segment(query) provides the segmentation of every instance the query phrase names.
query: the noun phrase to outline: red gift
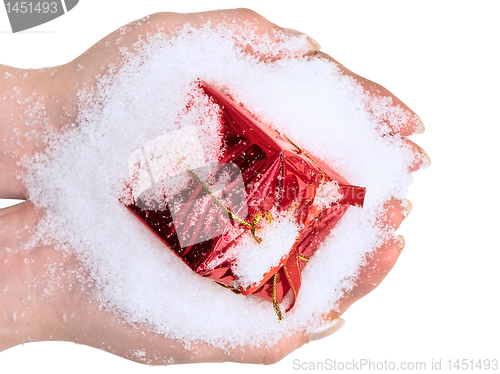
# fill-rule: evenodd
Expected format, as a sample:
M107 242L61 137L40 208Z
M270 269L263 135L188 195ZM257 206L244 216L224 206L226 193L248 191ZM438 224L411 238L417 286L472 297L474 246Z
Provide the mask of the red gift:
M154 233L196 273L209 278L243 295L253 295L272 301L280 321L282 316L279 306L286 294L291 290L291 300L286 311L293 307L301 285L301 272L308 260L351 205L362 207L366 188L352 186L324 162L312 157L286 136L259 121L250 113L227 96L203 81L197 81L195 91L209 98L208 102L219 110L219 131L222 139L217 162L195 167L179 162L183 171L165 181L153 184L139 196L135 196L127 205ZM235 257L232 248L240 244L244 237L252 236L255 243L261 242L259 231L271 223L279 215L288 215L299 228L293 243L287 252L253 283L242 285L234 271Z

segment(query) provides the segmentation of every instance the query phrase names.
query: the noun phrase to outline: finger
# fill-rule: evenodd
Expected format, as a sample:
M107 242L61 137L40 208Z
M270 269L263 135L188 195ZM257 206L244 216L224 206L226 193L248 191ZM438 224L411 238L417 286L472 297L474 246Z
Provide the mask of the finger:
M285 44L290 38L295 39L300 39L304 41L302 48L298 48L293 54L301 57L320 50L320 45L313 39L307 35L296 30L281 27L271 22L258 13L249 9L242 8L200 13L191 21L195 27L199 27L208 22L214 25L230 25L233 40L235 40L237 46L247 53L265 61L273 61L279 58L290 54L290 51L286 51ZM191 14L187 14L188 18L194 16Z
M17 174L19 173L19 169L16 158L3 154L5 155L0 155L0 169L2 170L2 174L0 180L0 198L7 199L26 199L27 193L26 189L23 184L21 180L17 178Z
M387 241L370 256L367 259L367 263L360 268L359 275L352 290L347 293L342 299L339 304L340 315L346 311L353 303L366 295L377 287L382 281L395 264L404 246L404 240L400 237L396 237Z
M305 344L328 337L336 332L344 325L345 321L337 316L337 312L331 312L324 317L318 327L312 331L306 332L300 332L291 337L287 337L281 340L276 344L268 349L266 349L262 352L264 355L261 363L266 364L273 364L281 360L291 353Z
M134 326L126 322L110 311L98 310L98 305L88 302L85 307L87 311L72 313L72 320L64 330L73 332L73 336L70 340L93 347L99 348L133 361L150 365L184 364L189 363L222 362L229 362L263 364L275 363L303 345L309 342L309 335L305 332L299 332L292 336L285 337L274 344L257 346L220 347L207 343L192 341L185 345L180 341L160 335L144 326Z
M324 320L320 326L311 332L300 331L291 336L285 336L275 343L270 345L266 344L259 346L239 346L235 348L227 349L214 347L213 345L202 343L194 345L190 344L190 348L181 352L176 355L175 363L194 363L217 362L231 362L269 365L280 361L287 356L304 345L331 335L340 329L344 324L344 320L332 313L326 316Z
M263 364L268 365L278 362L294 351L306 344L310 341L308 332L298 332L291 336L284 337L274 344L270 345L264 345L250 349L246 347L239 348L229 351L229 361L234 362L242 363ZM217 358L218 362L227 361L227 354L225 358L219 354Z
M380 221L383 226L388 226L395 230L399 228L403 220L410 214L412 206L409 200L405 199L401 200L393 198L384 204L384 214L380 217Z
M376 83L362 77L354 73L325 53L317 51L317 55L330 61L336 64L344 75L351 77L354 81L359 83L365 92L368 105L367 110L378 120L379 124L382 128L388 127L393 134L399 134L403 136L408 136L417 133L423 133L425 128L423 123L419 116L415 113L405 104L387 89Z
M310 342L327 337L340 329L345 322L332 312L324 318L316 329L312 331L297 331L292 335L283 337L275 343L249 347L249 345L226 348L202 342L191 342L186 346L180 341L160 335L144 326L132 325L123 320L116 314L109 310L100 309L96 303L90 302L90 294L80 299L79 308L68 314L68 319L65 323L64 330L72 334L67 340L76 342L101 349L133 361L150 365L158 365L215 362L229 362L263 364L272 364L281 360L293 351Z
M414 158L410 161L408 171L411 172L415 172L421 168L425 169L431 165L431 160L427 153L418 145L410 140L406 138L402 138L401 140L411 151L414 156Z
M16 250L22 247L29 239L31 234L30 230L34 229L40 214L35 208L33 204L29 201L26 201L6 208L0 209L0 241L4 248Z

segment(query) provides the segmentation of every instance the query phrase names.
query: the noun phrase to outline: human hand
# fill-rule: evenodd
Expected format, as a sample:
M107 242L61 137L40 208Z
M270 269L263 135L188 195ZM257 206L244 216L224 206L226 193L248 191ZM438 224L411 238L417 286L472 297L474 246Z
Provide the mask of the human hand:
M43 211L36 209L31 203L27 202L2 212L1 220L5 236L2 255L19 270L11 277L1 280L15 292L5 299L5 308L15 304L19 308L16 312L16 321L7 321L10 329L14 329L28 317L29 327L15 338L8 339L4 348L26 341L43 340L62 340L73 341L103 349L133 360L155 364L190 362L228 361L266 363L276 362L290 352L313 339L325 336L341 326L341 321L337 319L352 303L372 290L393 266L402 247L402 243L395 239L388 241L376 251L363 271L353 290L346 295L340 306L340 312L333 312L325 317L325 328L315 333L300 332L271 346L252 351L239 347L228 353L207 344L198 344L195 349L186 350L180 342L158 335L144 327L131 326L109 311L101 310L92 297L93 289L92 283L78 277L86 271L75 255L60 252L52 246L34 247L27 251L7 251L6 248L18 248L29 240L29 232L43 216ZM122 47L129 47L149 32L162 32L168 34L178 25L188 21L196 25L204 23L208 20L216 24L227 17L238 22L249 20L258 25L258 32L272 35L281 29L253 12L245 10L235 10L186 15L172 14L158 14L150 17L149 21L132 23L129 31L124 35L117 31L104 39L79 58L66 65L30 73L18 87L24 87L26 91L34 89L41 93L45 99L45 110L49 121L35 129L40 134L52 128L55 133L62 131L66 125L75 122L78 111L77 91L85 85L92 87L97 84L97 77L104 74L110 65L120 66L122 57L118 50ZM9 144L8 152L11 157L3 159L2 170L10 171L0 184L0 196L19 198L25 196L26 190L14 176L18 170L17 162L23 155L29 156L39 149L43 151L43 145L36 146L36 141L27 141L20 144ZM397 228L407 213L404 202L394 200L386 204L386 214L380 219ZM400 103L393 95L379 86L355 75L341 66L342 71L356 79L375 98L390 96L395 102ZM410 114L408 122L403 126L392 130L391 135L407 136L420 129L419 121L408 108L401 104ZM413 169L417 170L424 157L417 156ZM422 151L415 145L408 141L418 156ZM13 124L9 123L2 131L13 131ZM311 43L311 53L318 53L316 44ZM146 352L142 357L133 354L138 351ZM86 66L82 71L78 71L78 65ZM44 289L50 290L50 294L43 294ZM26 287L25 282L31 283L31 287ZM23 110L14 105L14 110Z

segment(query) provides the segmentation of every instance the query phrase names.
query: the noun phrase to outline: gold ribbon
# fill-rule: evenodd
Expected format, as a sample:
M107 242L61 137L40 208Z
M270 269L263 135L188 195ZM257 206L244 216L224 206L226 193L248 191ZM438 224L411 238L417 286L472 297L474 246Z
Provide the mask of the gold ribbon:
M246 227L251 229L252 235L257 242L261 244L262 239L256 236L257 226L258 223L264 215L269 223L272 223L273 219L272 214L266 210L262 211L256 215L253 219L251 224L247 222L240 218L236 215L220 201L205 183L201 179L195 172L181 162L183 161L179 159L179 161L193 178L199 183L202 187L216 202L219 206L226 210L229 215L234 219L241 223Z
M216 202L219 206L226 210L231 217L239 222L248 228L252 229L252 225L237 216L228 208L217 198L206 184L201 180L197 174L179 160L180 162L189 173L202 187Z
M261 218L265 215L267 220L269 224L271 224L273 220L273 218L270 212L266 210L262 211L256 215L252 221L251 230L252 234L254 238L258 243L262 243L262 239L256 236L255 233L258 229L256 227Z
M266 210L260 212L254 217L251 224L238 217L218 199L208 187L199 177L197 174L179 160L189 173L216 202L221 207L226 210L231 217L250 229L253 237L258 243L262 243L262 239L256 236L257 224L264 215L270 225L274 219L273 218L270 212ZM318 165L316 161L284 134L283 134L276 130L279 135L283 137L297 149L302 154L303 154L318 167L322 175L320 187L324 185L326 179L326 175L322 168ZM273 277L272 289L273 297L273 307L278 317L278 323L283 319L283 315L279 306L277 295L277 271ZM239 289L229 286L220 284L236 293L240 293ZM297 260L309 261L309 259L297 254ZM299 271L300 273L300 267L298 267Z
M273 307L278 317L278 322L280 322L284 318L280 308L279 305L277 297L277 272L276 272L273 277L272 291L273 299ZM310 260L300 255L297 255L297 259L299 259L307 262ZM297 265L300 273L300 268L298 264Z
M322 175L322 179L321 181L320 188L325 183L326 175L322 168L318 165L314 159L313 159L303 150L296 144L291 140L284 134L283 134L277 130L276 131L279 135L283 137L290 143L302 154L303 154L311 161L317 166L320 171Z
M281 321L283 318L282 312L281 312L277 298L277 273L275 273L273 277L273 289L272 287L273 295L273 306L276 313L278 317L278 322L282 322Z

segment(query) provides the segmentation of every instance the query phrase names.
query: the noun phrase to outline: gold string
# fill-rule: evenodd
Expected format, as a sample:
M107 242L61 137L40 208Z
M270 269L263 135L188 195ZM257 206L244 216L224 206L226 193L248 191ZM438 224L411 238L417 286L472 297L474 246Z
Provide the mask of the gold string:
M257 230L257 225L261 218L265 215L268 222L272 224L273 218L270 212L266 210L261 212L255 216L251 224L243 220L237 216L218 199L212 192L206 184L201 180L197 174L188 167L182 163L182 160L179 160L180 162L185 168L189 173L216 202L220 206L227 211L230 216L251 230L252 235L257 242L261 244L262 239L258 238L255 234Z
M218 282L215 282L219 285L230 290L234 293L237 294L241 294L241 291L239 287L235 287L231 286Z
M252 225L238 217L217 198L203 181L199 178L197 174L179 160L181 163L189 173L202 187L217 203L220 206L227 211L230 216L248 228L252 229Z
M276 313L278 317L278 322L282 322L281 321L283 318L282 312L281 312L278 301L277 296L277 273L275 273L273 277L273 286L272 290L273 294L273 306Z
M296 298L298 294L297 293L287 269L286 264L286 262L283 266L283 269L289 284L291 288L295 298ZM300 272L300 267L299 270Z
M301 270L299 262L299 259L298 248L295 252L296 260L296 264L300 279L300 282L302 282L302 277Z
M258 243L262 243L262 239L257 237L254 233L258 230L257 229L256 227L261 218L265 215L267 220L269 224L271 224L273 220L273 218L270 212L266 210L262 211L254 217L251 227L251 231L254 238Z
M269 211L262 211L254 217L251 225L237 216L219 200L199 177L187 166L183 165L190 174L202 187L207 193L211 195L218 205L225 209L231 217L241 223L246 227L251 229L252 235L257 242L261 243L262 239L256 236L255 232L257 231L257 225L261 218L265 215L268 223L272 223L273 217ZM278 318L278 323L283 319L283 315L279 306L277 295L277 273L275 273L273 277L272 294L273 292L273 306ZM315 160L313 159L303 150L285 135L276 130L276 131L295 147L299 152L303 154L318 167L322 175L320 187L324 185L326 178L325 173ZM239 289L219 283L221 285L229 289L235 293L241 293ZM309 259L297 254L297 260L309 261ZM296 295L295 289L289 279L288 279L293 291ZM288 274L286 270L286 266L283 266L287 277L288 278ZM300 275L300 268L297 263ZM182 163L182 160L178 160Z
M280 322L284 318L280 308L279 305L277 297L277 273L275 273L273 277L272 291L273 295L273 306L276 313L278 317L278 322ZM295 295L295 290L293 287L292 283L291 283L285 266L283 266L286 275L292 288L292 290ZM300 259L305 261L309 261L310 260L296 253L298 252L295 252L297 256L297 261ZM297 266L299 270L299 275L300 273L300 268L298 263L297 262Z
M322 180L320 186L321 187L325 182L326 176L325 178L325 173L322 168L318 165L314 159L313 159L303 150L296 144L291 140L284 134L283 134L277 130L276 131L295 147L299 152L303 154L317 166L320 171L322 175Z

